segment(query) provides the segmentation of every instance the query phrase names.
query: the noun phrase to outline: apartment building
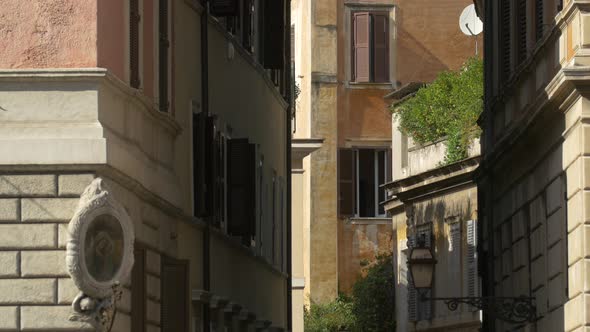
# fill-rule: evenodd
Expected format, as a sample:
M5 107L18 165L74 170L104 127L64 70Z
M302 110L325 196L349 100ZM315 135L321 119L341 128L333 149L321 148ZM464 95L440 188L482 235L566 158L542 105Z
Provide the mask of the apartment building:
M381 202L392 222L394 244L392 249L396 288L395 309L397 331L478 331L481 325L479 311L464 304L452 312L444 302L422 298L443 297L474 297L480 294L477 272L476 238L477 230L477 189L473 177L479 161L479 142L474 142L466 159L445 165L446 144L444 139L420 145L401 131L399 121L395 116L392 120L392 180L382 186L386 191L386 196ZM413 97L419 89L431 82L443 71L457 71L470 58L481 52L482 36L468 36L461 32L459 24L460 13L472 2L451 0L432 3L417 1L399 1L395 17L399 23L397 57L399 86L384 97L390 108L396 108L403 101ZM431 249L437 259L432 286L427 290L417 291L413 286L407 263L411 249L417 246L423 238L425 246Z
M484 296L531 296L536 309L533 318L519 326L507 324L484 312L484 330L499 331L509 328L534 329L541 331L571 331L587 329L589 322L585 303L588 291L587 248L587 171L587 98L585 86L588 81L587 49L589 25L586 5L579 1L476 1L485 22L486 58L485 109L481 121L484 131L482 147L483 160L478 181L482 246L480 250L486 263L481 266Z
M0 49L0 215L0 329L11 331L103 331L113 322L112 331L129 331L290 330L290 99L291 89L288 32L290 10L289 1L103 0L48 0L29 2L3 1Z

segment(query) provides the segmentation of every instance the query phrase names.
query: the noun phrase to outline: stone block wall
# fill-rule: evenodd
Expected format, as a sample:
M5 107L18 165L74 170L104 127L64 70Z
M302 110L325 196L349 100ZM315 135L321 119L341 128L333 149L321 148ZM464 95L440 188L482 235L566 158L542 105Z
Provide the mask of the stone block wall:
M71 302L79 292L68 274L65 261L66 253L65 249L68 237L67 226L76 208L79 195L94 178L93 174L2 174L0 178L0 331L37 331L41 330L80 331L89 330L89 325L69 321L68 317L71 313Z

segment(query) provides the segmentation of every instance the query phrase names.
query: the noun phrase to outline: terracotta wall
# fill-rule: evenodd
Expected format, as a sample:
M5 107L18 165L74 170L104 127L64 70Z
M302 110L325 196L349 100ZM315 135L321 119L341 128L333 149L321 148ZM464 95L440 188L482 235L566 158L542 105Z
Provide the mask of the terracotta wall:
M459 18L462 11L465 7L473 3L471 0L439 0L435 1L423 0L397 0L396 15L397 39L397 81L402 84L415 81L428 82L433 80L441 70L457 70L469 55L475 55L475 38L464 35L459 29ZM483 53L483 33L477 36L479 53Z
M98 3L98 20L97 25L98 43L97 41L98 48L97 61L99 67L107 68L122 80L126 80L125 72L126 68L126 61L128 52L128 46L126 42L128 33L126 13L128 9L125 5L127 1L115 0L101 0L96 2Z
M2 0L0 7L0 68L55 68L96 67L97 61L96 55L97 41L96 17L97 4L105 1L85 0L41 0L33 1L11 0Z

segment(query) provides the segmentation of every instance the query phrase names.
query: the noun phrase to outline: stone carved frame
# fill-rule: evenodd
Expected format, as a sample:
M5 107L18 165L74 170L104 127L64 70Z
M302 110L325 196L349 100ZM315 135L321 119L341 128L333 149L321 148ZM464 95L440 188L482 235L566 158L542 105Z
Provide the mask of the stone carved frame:
M133 223L123 206L115 200L108 188L101 178L97 178L87 187L81 197L75 213L69 224L68 230L70 235L67 245L66 262L68 270L75 284L85 295L98 299L105 299L114 296L113 284L122 283L128 279L134 262L133 250L134 244L134 237ZM123 246L121 263L118 269L110 280L98 281L91 275L86 264L85 253L85 240L89 227L96 218L105 215L111 216L118 222L122 230Z

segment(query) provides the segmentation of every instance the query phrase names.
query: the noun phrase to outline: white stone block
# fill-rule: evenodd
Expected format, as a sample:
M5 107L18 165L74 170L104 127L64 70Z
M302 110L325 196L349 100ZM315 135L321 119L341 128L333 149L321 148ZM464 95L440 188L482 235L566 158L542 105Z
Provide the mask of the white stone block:
M53 248L57 245L56 240L56 224L31 224L27 225L21 224L5 224L0 226L0 249L6 249L21 248L25 249L34 248Z
M90 324L74 321L70 321L69 318L72 312L71 306L67 305L65 306L27 306L21 307L21 330L24 331L80 331L94 331Z
M94 178L94 174L74 174L72 175L59 175L58 180L58 196L79 196L90 183Z
M0 304L53 304L56 290L56 283L54 279L0 279Z
M81 292L74 283L71 278L59 278L58 281L58 304L71 304L77 295Z
M160 310L160 304L154 301L150 300L147 301L146 312L147 320L152 323L159 324L160 322L161 311Z
M65 249L67 245L68 240L69 242L70 234L68 228L68 223L58 224L58 247L61 249Z
M11 306L6 307L0 306L0 331L17 331L18 325L18 308Z
M158 253L152 250L146 250L146 270L151 273L158 275L160 275L161 271L161 255Z
M131 331L131 319L129 315L119 312L118 312L115 318L111 332L127 332Z
M6 278L7 277L14 277L18 276L18 252L14 251L0 251L0 277Z
M79 200L78 198L32 198L30 199L22 199L21 204L21 217L23 222L48 221L60 221L67 222L72 218Z
M51 196L55 196L56 192L56 186L55 175L4 175L0 177L0 196L7 197L28 197Z
M155 299L159 300L161 296L161 282L159 278L149 275L148 275L146 280L147 292L148 296Z
M14 222L19 221L19 208L18 203L19 205L18 199L0 199L0 222Z
M50 276L58 277L61 276L68 276L68 273L66 263L66 251L62 250L52 250L50 251L25 251L21 252L21 273L23 277Z

